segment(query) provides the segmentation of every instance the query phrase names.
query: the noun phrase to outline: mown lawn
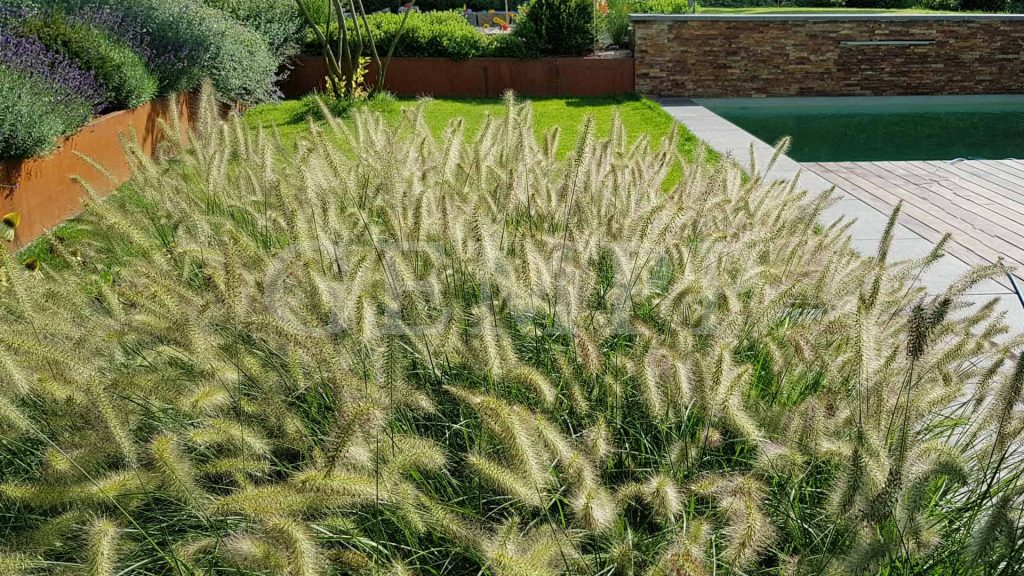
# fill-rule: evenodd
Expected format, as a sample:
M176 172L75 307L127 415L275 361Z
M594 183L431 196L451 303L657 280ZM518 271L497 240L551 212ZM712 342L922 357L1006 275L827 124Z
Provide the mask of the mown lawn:
M671 132L674 120L655 103L637 96L594 98L545 98L532 100L536 131L539 137L557 125L561 130L559 152L563 154L572 148L583 120L588 115L594 116L598 137L606 136L610 132L614 115L618 114L632 139L646 134L656 143ZM466 134L476 134L488 115L501 115L505 105L500 99L431 99L422 101L425 108L425 121L438 135L452 118L463 118L466 124ZM260 126L276 129L285 143L293 143L308 130L310 119L310 102L293 100L279 103L260 105L246 112L246 121L254 128ZM416 100L377 101L368 105L389 118L397 120L403 108L418 105ZM699 143L697 138L680 126L680 150L689 157Z

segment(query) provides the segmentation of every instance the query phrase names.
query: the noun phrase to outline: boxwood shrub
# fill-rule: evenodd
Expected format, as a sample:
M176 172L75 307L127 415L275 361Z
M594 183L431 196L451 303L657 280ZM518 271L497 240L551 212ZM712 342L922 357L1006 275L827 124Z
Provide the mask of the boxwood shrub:
M520 15L514 28L514 34L522 39L527 45L534 46L544 55L583 55L593 50L596 40L594 28L594 7L591 0L532 0L521 7Z
M123 109L136 107L152 99L157 93L158 83L155 77L150 74L142 57L134 52L130 46L97 27L84 23L70 21L58 13L52 12L45 15L26 19L21 27L23 31L39 39L50 48L62 52L86 69L91 70L106 89L106 103L109 108Z
M511 34L485 35L469 23L461 13L454 11L410 13L404 30L394 52L394 56L431 57L441 57L459 60L476 57L533 57L538 53L520 38ZM385 51L399 32L404 15L393 13L370 14L367 19L375 42L381 52ZM308 46L312 53L316 53L317 48L309 41Z

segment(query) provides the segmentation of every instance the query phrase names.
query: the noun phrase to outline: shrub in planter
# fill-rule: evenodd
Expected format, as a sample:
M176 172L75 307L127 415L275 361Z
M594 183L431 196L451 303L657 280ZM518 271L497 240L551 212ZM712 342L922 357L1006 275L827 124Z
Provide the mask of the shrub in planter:
M404 30L394 52L394 56L405 57L439 57L459 60L476 57L534 57L538 52L520 38L511 34L485 35L474 27L457 11L415 13L409 14ZM370 14L367 20L377 47L389 46L399 32L404 15L392 13Z
M0 20L0 158L21 158L39 155L51 149L58 137L74 132L88 121L94 113L102 110L105 92L93 73L82 69L64 55L49 49L38 39L15 34L6 24L8 20Z
M294 0L204 0L207 5L222 10L237 20L257 31L266 39L271 50L277 56L283 59L296 54L298 46L298 37L305 25Z
M9 28L0 27L0 64L10 71L27 76L48 87L59 101L70 108L77 109L84 103L84 109L88 110L82 122L86 121L93 111L103 111L103 103L106 98L104 88L92 72L84 70L65 55L51 50L38 39L16 34Z
M183 43L177 46L156 41L144 22L133 19L124 11L118 8L96 5L84 10L71 10L63 15L69 20L77 24L89 26L99 29L127 45L142 58L150 72L157 78L159 91L165 93L176 90L168 89L172 79L185 75L185 71L194 67L188 57L188 48Z
M921 3L921 7L931 10L950 11L960 11L962 2L959 0L923 0Z
M847 0L844 6L855 8L891 9L906 8L911 5L911 0Z
M582 55L591 51L596 41L594 26L594 8L590 0L533 0L521 7L521 13L513 32L528 44L535 46L542 54L553 55Z
M208 6L197 0L177 0L171 3L165 0L62 0L77 19L89 19L92 12L106 10L122 15L118 30L145 37L148 45L150 67L160 81L162 93L195 89L203 76L211 78L217 91L224 97L249 102L264 100L273 95L275 75L281 62L271 54L267 41L255 31L235 20L222 11ZM58 4L61 0L46 0Z
M50 86L39 79L0 65L0 159L13 158L26 158L43 154L51 150L59 137L75 131L89 119L92 113L92 106L83 100L64 98Z
M157 93L158 81L147 69L145 61L126 43L116 39L100 28L84 23L71 21L56 13L51 13L45 16L27 19L20 27L23 31L37 38L52 49L60 51L81 64L83 68L91 70L106 89L106 107L120 109L132 108L152 99Z
M516 10L524 0L509 0L506 5L505 0L416 0L415 4L422 12L437 11L449 11L453 10L460 11L467 9L478 12L492 10L505 10L506 6L511 10ZM363 6L368 13L387 11L396 12L410 0L363 0ZM324 7L327 0L320 0L316 3ZM322 9L321 14L326 14L326 8Z
M491 57L522 58L537 58L540 54L537 47L528 43L521 37L514 34L499 34L487 36L490 44L489 50L487 55Z
M688 0L630 0L627 4L631 13L673 14L674 13L690 13L690 8ZM737 6L744 6L756 4L757 0L709 0L698 2L699 5L707 6L718 5L714 2L723 2L722 6L726 4ZM763 0L773 7L778 4L773 0Z
M484 55L488 52L489 44L486 36L471 26L461 14L454 12L429 12L410 14L403 34L397 45L395 54L401 56L430 56L463 59ZM378 46L389 45L397 33L404 15L394 14L379 14L369 17L373 20L372 29Z

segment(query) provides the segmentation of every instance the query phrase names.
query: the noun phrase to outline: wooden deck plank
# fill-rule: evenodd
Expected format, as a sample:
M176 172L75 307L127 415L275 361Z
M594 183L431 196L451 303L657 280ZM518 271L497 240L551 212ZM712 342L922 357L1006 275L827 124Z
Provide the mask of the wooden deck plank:
M1024 160L995 160L997 161L991 161L1000 166L1001 169L1024 177Z
M814 172L837 185L842 191L880 210L891 212L899 201L904 201L903 222L908 229L935 243L945 232L953 233L953 239L947 251L952 255L969 263L990 262L1001 256L1014 263L1024 263L1024 227L1013 229L1014 220L1005 215L997 219L990 210L982 215L972 211L972 205L977 204L979 208L992 192L972 178L952 179L947 171L938 170L939 166L899 163L818 162L805 164ZM941 180L933 191L925 188L929 180L924 175L937 171ZM999 235L992 234L997 227Z
M944 174L955 174L943 183L949 186L966 186L984 196L983 203L991 210L997 210L1007 215L1014 214L1024 217L1024 179L1018 183L1009 180L1013 176L1000 176L998 167L981 166L973 162L964 166L956 165L951 167L945 166L938 166L935 170ZM1020 224L1015 224L1014 229L1021 228ZM913 163L918 166L923 163Z
M1005 172L1000 167L982 165L976 162L971 162L961 166L953 166L954 170L961 174L965 173L971 175L980 181L987 182L987 186L998 195L994 200L1006 199L1006 204L1018 207L1024 205L1024 180L1016 175Z
M973 263L989 262L1002 255L1009 263L1024 264L1024 226L1015 226L1016 211L984 203L983 199L991 197L993 183L983 179L984 186L975 178L953 178L944 163L863 163L845 162L808 164L809 168L837 184L846 193L863 200L880 210L891 210L899 200L903 200L907 217L903 224L927 239L934 241L937 233L948 231L954 234L954 243L949 252L965 261ZM1006 210L1006 214L996 214L996 210ZM928 181L933 183L933 188L929 189Z
M865 193L871 195L887 205L890 212L900 200L904 202L904 213L941 235L948 230L950 222L955 222L954 227L963 232L971 232L972 228L952 218L951 214L946 214L942 206L935 206L942 215L933 210L922 209L921 204L927 205L927 200L903 187L898 180L883 178L859 163L850 163L834 167L832 174L839 175Z
M908 193L895 176L887 178L875 174L865 179L870 183L864 191L877 195L879 190L883 190L890 195L886 199L894 204L902 199L907 212L915 214L918 220L927 220L930 227L941 232L950 232L955 234L959 243L970 248L972 252L982 257L982 261L993 261L1001 254L1015 249L1016 245L1011 241L982 234L978 226L985 227L985 221L974 216L948 212L948 204ZM854 171L865 170L865 166L853 166Z
M909 228L931 242L936 242L947 232L955 232L954 241L957 245L957 249L950 248L949 252L964 261L972 264L989 263L997 254L984 247L971 242L967 233L963 231L953 230L928 214L906 206L902 214L902 221ZM900 198L889 194L885 190L864 181L843 167L834 167L826 174L834 181L842 181L840 184L843 190L849 192L877 209L891 212Z
M901 162L900 171L913 174L917 179L926 182L920 186L926 190L929 198L936 202L940 198L965 203L970 206L978 205L987 206L994 204L986 195L984 190L979 190L973 187L966 187L942 175L937 175L926 167L923 167L911 162Z
M1004 161L990 160L971 160L953 164L954 167L961 165L969 166L988 171L990 173L1007 177L1016 182L1018 188L1024 185L1024 161L1018 160L1008 160Z
M983 160L981 161L968 161L956 164L955 167L968 167L986 172L1014 183L1014 191L1024 191L1024 161L1012 161L1008 164L1001 161ZM1016 164L1017 168L1013 168Z
M836 184L838 189L861 200L884 214L890 214L895 207L895 203L885 199L876 198L851 178L843 168L832 163L808 163L817 174ZM936 241L944 234L938 229L930 228L927 222L918 221L913 214L904 214L901 222L908 225L912 230L928 240Z
M978 193L963 194L962 190L956 188L955 183L939 180L926 187L919 187L925 191L921 201L931 203L933 207L944 208L946 213L955 218L963 219L977 229L989 231L1017 247L1024 246L1024 226L1020 225L1024 212L1017 212L1024 209L1024 205L1018 205L1017 210L999 205L975 201ZM881 170L887 170L898 177L903 170L914 172L918 170L915 163L899 163L899 167L888 161L878 163L868 163L867 169L872 169L877 173ZM940 204L939 200L949 203L947 207Z
M915 164L926 166L937 173L948 175L952 180L960 185L981 191L992 202L1003 205L1012 205L1019 204L1021 192L1014 192L1012 188L1008 188L1006 183L994 182L995 178L991 176L987 178L977 176L973 172L958 168L945 162L916 162Z

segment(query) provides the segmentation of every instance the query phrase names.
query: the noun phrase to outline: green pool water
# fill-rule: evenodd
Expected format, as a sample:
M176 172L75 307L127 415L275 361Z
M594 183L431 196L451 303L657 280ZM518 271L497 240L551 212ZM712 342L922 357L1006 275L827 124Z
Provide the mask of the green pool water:
M958 158L998 159L1024 158L1024 96L982 96L974 97L793 98L777 99L711 99L698 101L702 105L768 143L773 144L786 135L792 137L791 158L806 162L904 160L950 160Z

